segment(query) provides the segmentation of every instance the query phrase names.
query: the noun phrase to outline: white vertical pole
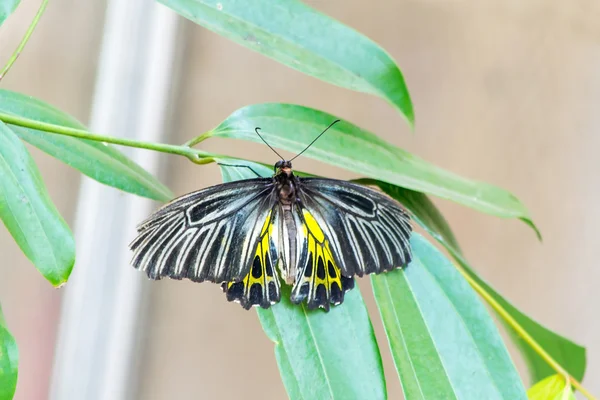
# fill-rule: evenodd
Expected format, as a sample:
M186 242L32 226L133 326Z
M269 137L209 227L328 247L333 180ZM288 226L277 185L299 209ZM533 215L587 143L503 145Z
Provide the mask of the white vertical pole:
M132 398L137 378L135 371L135 354L143 308L141 307L145 284L143 277L129 265L130 255L127 246L135 235L135 225L151 212L154 206L152 202L100 184L88 178L83 178L76 215L75 228L77 259L73 274L65 287L50 394L51 400L128 400ZM168 132L165 127L176 53L176 39L178 28L178 18L175 13L151 0L108 0L103 41L100 55L91 116L90 129L95 132L150 141L165 141ZM121 150L152 173L158 172L158 154L147 151L121 148Z

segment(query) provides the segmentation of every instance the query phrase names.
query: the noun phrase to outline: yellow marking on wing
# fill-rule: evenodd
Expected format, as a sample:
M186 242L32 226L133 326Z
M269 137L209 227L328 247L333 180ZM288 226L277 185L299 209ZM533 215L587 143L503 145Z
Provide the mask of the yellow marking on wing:
M325 236L319 225L312 215L305 209L303 211L304 221L306 222L306 226L304 226L305 232L306 234L306 227L313 234L315 238L319 243L323 243Z
M320 243L317 241L314 235L308 234L308 246L309 252L313 254L312 261L312 268L313 292L319 284L324 284L330 291L332 283L337 283L341 290L341 272L331 254L328 242ZM324 272L324 277L320 278L318 275L318 268L320 258L322 261ZM329 266L330 262L333 267L335 276L331 277L329 270Z
M271 216L271 212L273 211L269 211L265 221L261 230L260 236L263 237L263 236L267 230L268 228L269 230L269 236L271 235L272 231Z
M272 240L273 226L271 219L270 211L261 230L261 237L256 249L250 269L246 276L241 281L243 284L243 293L241 297L249 301L250 292L253 285L257 284L261 287L261 291L263 298L270 299L269 286L270 281L274 283L276 292L278 291L279 283L276 278L275 265L278 260L272 260L270 254L270 240ZM260 272L259 276L254 276L254 268L257 258L260 265ZM227 282L227 289L231 289L235 285L241 282ZM267 272L267 261L270 261L271 266L271 270Z
M331 250L329 245L329 241L325 240L325 236L322 230L317 222L311 214L305 209L303 209L303 213L305 224L301 227L303 228L304 236L310 239L311 237L325 249L327 260L330 260L336 269L339 269L333 258ZM315 259L314 255L312 259ZM311 248L309 245L309 249Z
M329 241L325 239L325 235L317 222L314 218L307 210L303 210L303 214L305 223L302 227L304 234L307 239L307 252L313 257L307 257L310 264L306 266L299 277L300 282L296 282L296 287L300 288L303 284L308 283L309 287L309 291L307 297L308 303L316 297L317 289L320 285L324 285L326 292L326 301L329 302L332 292L333 285L336 284L340 292L343 291L341 279L341 271L333 257L329 245ZM321 264L322 272L319 278L319 264ZM311 272L305 277L307 270ZM330 264L333 268L330 274Z

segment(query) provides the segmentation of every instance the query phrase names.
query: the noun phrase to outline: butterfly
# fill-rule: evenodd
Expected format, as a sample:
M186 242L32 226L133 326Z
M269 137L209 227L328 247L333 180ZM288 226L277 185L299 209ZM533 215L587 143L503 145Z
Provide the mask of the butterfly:
M133 252L132 265L155 280L167 277L180 280L186 278L196 282L208 281L220 284L228 300L238 302L246 309L256 306L267 308L281 300L281 283L292 286L290 301L296 305L306 301L308 309L322 308L328 312L331 305L341 304L347 291L354 287L354 276L385 272L408 265L412 258L409 240L412 230L408 213L395 201L382 193L364 186L340 180L312 177L299 177L294 174L291 161L304 152L310 145L290 161L282 159L275 164L273 177L260 177L216 185L184 195L164 205L138 226L138 235L129 246Z

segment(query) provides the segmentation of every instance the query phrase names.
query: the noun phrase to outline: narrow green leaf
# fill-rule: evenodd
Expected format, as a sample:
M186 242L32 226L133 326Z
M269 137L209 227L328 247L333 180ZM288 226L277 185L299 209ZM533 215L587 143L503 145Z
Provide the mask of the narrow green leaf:
M455 245L456 241L447 223L435 205L423 194L388 184L381 181L370 179L359 179L358 183L377 186L404 205L411 213L418 224L447 249L449 253L453 256L478 284L482 286L545 350L577 380L582 380L586 366L586 352L585 348L548 329L520 311L476 274ZM513 329L500 318L513 340L518 346L529 368L531 379L536 382L556 373Z
M416 299L405 276L395 272L389 277L385 275L371 280L376 299L387 336L390 348L402 386L406 400L423 399L456 399L457 397L440 358L439 353L431 336ZM411 263L410 268L422 268L421 264Z
M284 384L290 399L387 399L385 382L380 354L368 314L358 287L348 292L342 305L333 307L329 313L319 310L309 311L303 306L294 305L289 301L290 289L284 285L281 302L266 310L257 309L260 321L269 338L275 343L275 354ZM249 168L221 166L224 181L253 178L257 176ZM262 176L271 176L273 170L259 164L223 158L216 161L221 163L247 165Z
M423 192L454 201L482 212L505 218L519 218L532 225L527 210L515 196L504 190L486 183L471 181L428 163L418 157L388 143L373 134L343 120L334 126L308 149L303 155L344 168L362 175L380 179L392 184ZM297 153L301 151L326 127L338 117L320 111L297 105L269 103L248 106L236 111L216 128L204 135L249 140L262 143L255 131L255 127L262 127L261 133L268 143L276 147Z
M260 53L296 70L338 86L357 91L374 94L383 98L400 111L412 126L414 120L413 107L401 71L388 53L371 40L352 29L296 0L255 0L251 2L244 0L158 0L183 16L235 42Z
M20 0L4 0L0 1L0 27L4 22L16 9L20 2Z
M0 399L12 399L16 388L18 372L18 358L19 356L16 341L7 328L6 322L4 319L1 307L0 308Z
M283 382L290 398L295 399L383 399L387 397L385 381L378 347L366 309L358 287L346 294L343 305L333 307L329 313L321 311L308 311L305 306L294 305L289 300L290 291L288 287L282 291L282 302L267 310L259 309L258 316L267 335L275 344L275 352Z
M525 390L499 334L489 314L473 290L452 265L438 250L417 233L413 233L411 240L414 260L404 271L396 271L371 277L373 288L407 399L435 399L446 398L469 399L526 399Z
M528 400L574 400L576 399L570 385L568 385L563 376L557 374L548 377L537 383L527 391Z
M58 286L67 281L75 260L75 248L73 236L67 225L60 215L49 197L36 165L21 141L4 123L0 122L0 218L25 254L35 266L53 285Z
M173 196L169 189L161 183L153 176L113 147L104 143L76 138L9 125L12 130L22 139L88 176L102 183L130 193L157 200L164 201L170 200ZM23 94L0 89L0 111L43 122L79 129L86 129L82 124L72 117L42 101Z

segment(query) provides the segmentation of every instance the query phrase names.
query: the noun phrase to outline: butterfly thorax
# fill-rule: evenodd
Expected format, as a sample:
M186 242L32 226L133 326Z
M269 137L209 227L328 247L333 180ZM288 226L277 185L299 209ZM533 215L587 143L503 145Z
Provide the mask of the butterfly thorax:
M296 201L296 178L293 173L291 166L291 162L287 161L280 161L275 164L275 170L274 181L276 185L276 192L280 202L284 209L290 209L292 204Z

